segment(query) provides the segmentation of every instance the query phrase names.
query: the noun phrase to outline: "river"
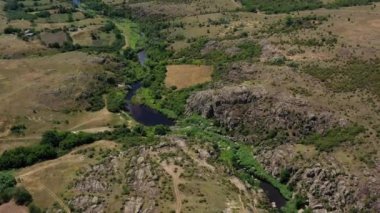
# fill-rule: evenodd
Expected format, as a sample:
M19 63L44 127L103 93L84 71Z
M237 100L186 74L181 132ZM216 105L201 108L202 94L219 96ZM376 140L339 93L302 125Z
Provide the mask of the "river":
M271 203L275 203L276 207L276 208L280 208L286 205L287 200L283 197L279 190L273 186L269 183L264 181L260 181L260 186L264 191L266 195Z
M161 125L165 125L169 126L174 125L174 121L163 114L145 105L141 104L133 104L132 101L133 96L136 94L137 90L142 87L142 82L137 82L132 84L127 94L126 99L127 105L126 103L126 108L134 119L140 123L147 126ZM268 198L271 203L275 203L276 208L280 208L284 206L287 201L282 195L279 190L267 182L261 181L260 186L264 191ZM147 59L147 53L143 50L138 53L138 58L139 62L143 67Z
M141 104L133 104L132 101L133 96L136 94L137 90L141 88L143 83L139 82L135 82L137 83L132 84L129 90L128 91L126 98L126 108L131 116L138 122L144 125L149 126L161 125L165 125L169 126L174 125L174 121L163 114L145 105ZM145 51L143 50L138 53L138 59L141 65L143 66L147 60L147 56Z

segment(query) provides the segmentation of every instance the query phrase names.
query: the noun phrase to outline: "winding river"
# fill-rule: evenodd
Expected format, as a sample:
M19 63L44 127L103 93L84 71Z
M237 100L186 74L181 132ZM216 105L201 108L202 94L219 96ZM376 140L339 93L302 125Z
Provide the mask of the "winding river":
M127 94L126 99L127 105L126 103L126 108L134 119L140 123L147 126L161 125L165 125L169 126L174 125L174 121L170 119L163 114L145 105L141 104L133 104L132 101L133 96L136 95L137 90L142 87L142 82L137 82L132 84ZM273 186L269 183L261 180L260 186L264 191L268 198L270 202L275 204L276 208L284 207L287 201L282 195L278 189ZM138 57L139 63L143 66L147 60L147 53L143 50L138 53Z
M129 90L128 91L126 98L126 108L130 114L135 120L144 125L149 126L161 125L165 125L169 126L174 125L174 121L163 114L145 105L141 104L133 104L132 101L133 96L136 94L137 90L141 88L142 87L142 83L141 82L137 82L137 83L132 84ZM144 65L147 59L146 51L142 51L138 53L138 59L141 65Z
M284 206L286 206L285 205L287 201L282 195L278 189L273 186L269 183L264 181L260 181L260 186L263 190L268 198L270 202L275 204L276 208L280 208Z

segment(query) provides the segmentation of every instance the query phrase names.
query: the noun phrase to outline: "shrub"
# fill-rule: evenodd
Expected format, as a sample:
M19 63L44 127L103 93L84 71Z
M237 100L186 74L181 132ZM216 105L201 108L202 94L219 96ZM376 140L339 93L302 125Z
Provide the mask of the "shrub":
M101 30L104 32L108 33L114 30L116 27L114 23L110 21L107 21L103 27L101 27Z
M57 154L53 147L46 145L37 144L32 146L26 147L20 147L10 150L5 150L0 157L0 170L4 170L8 169L19 168L31 165L40 161L56 158Z
M318 150L323 151L330 151L335 147L339 145L344 142L353 141L357 135L365 131L365 128L356 124L348 127L340 127L332 129L328 131L324 134L321 134L317 133L309 136L304 139L303 142L307 144L314 144Z
M48 11L41 11L35 14L37 17L44 18L50 17L50 12Z
M107 109L111 112L115 112L113 113L119 112L125 108L126 100L125 95L123 92L119 91L113 91L109 93L107 99Z
M323 5L322 1L318 0L268 0L264 1L258 0L242 0L242 4L244 5L246 9L250 11L255 12L258 10L263 11L267 13L286 13L294 11L304 10L315 9L322 7Z
M42 213L43 212L40 208L35 205L36 204L31 203L28 207L29 211L29 213Z
M26 126L22 124L18 125L12 126L10 130L11 130L12 134L21 135L23 135L25 130L26 130Z
M13 191L13 187L9 188L4 189L6 190L0 191L0 204L8 202L12 199L13 193L12 195Z
M16 34L21 32L21 29L12 27L13 26L8 26L4 29L4 33L7 34Z
M353 60L348 62L342 66L330 66L312 65L304 67L303 71L319 79L323 82L330 88L336 92L352 92L358 89L362 89L367 90L380 97L380 84L378 83L380 79L380 59L373 59L375 60L367 61Z
M60 142L65 139L68 133L64 132L60 132L56 130L51 130L47 131L42 135L41 144L44 144L49 145L54 147L58 147Z
M291 170L287 168L286 168L282 170L280 174L280 181L282 184L286 184L289 180L291 176Z
M154 129L154 134L157 135L166 135L170 130L171 129L167 126L161 125L157 125Z
M8 188L14 187L16 185L16 181L15 179L10 173L6 172L0 172L0 192L1 192Z
M81 133L76 134L72 133L69 133L65 139L59 143L59 147L63 150L69 150L75 147L93 142L95 139L95 138L92 134L80 132Z
M16 187L18 188L15 188L13 193L13 197L16 203L16 204L21 205L27 205L31 203L32 201L33 200L31 195L25 188L21 187Z

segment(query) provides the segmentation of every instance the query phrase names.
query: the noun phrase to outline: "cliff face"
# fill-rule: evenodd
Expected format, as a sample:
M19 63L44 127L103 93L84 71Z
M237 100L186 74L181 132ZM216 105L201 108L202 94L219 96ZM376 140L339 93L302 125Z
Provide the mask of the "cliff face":
M323 133L334 127L343 127L349 124L347 120L338 118L332 111L309 104L306 100L289 96L284 93L274 94L259 86L240 85L223 87L219 89L202 91L191 96L187 103L187 114L196 113L208 118L212 118L228 129L236 140L255 144L258 150L255 154L257 158L272 175L279 178L285 170L290 174L285 182L297 192L300 192L308 197L310 207L318 212L333 211L340 212L349 210L353 208L361 209L366 205L368 197L376 195L377 191L376 176L358 177L352 174L327 153L317 152L314 147L296 144L306 136L315 133ZM280 138L280 141L274 144L266 144L266 139L272 132L283 132L285 136ZM300 153L299 146L314 149L314 153ZM363 190L369 193L363 196Z
M224 126L233 131L237 129L245 128L247 130L261 130L265 135L271 130L282 131L291 139L299 139L306 135L313 133L323 133L327 130L335 126L343 126L347 124L346 121L336 119L332 113L325 109L317 109L312 107L304 100L284 95L271 94L262 87L244 86L230 86L215 90L208 90L199 92L193 95L188 99L187 108L187 113L195 112L207 118L214 118ZM248 131L245 135L249 137L251 132Z

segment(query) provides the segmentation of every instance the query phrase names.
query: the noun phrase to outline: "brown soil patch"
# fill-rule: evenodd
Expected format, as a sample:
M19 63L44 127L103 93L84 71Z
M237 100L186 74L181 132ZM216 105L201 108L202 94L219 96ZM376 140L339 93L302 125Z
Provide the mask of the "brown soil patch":
M24 206L20 206L15 203L14 201L10 201L10 202L0 205L0 213L28 213L28 208Z
M46 47L45 47L39 43L41 42L37 41L33 41L27 42L22 40L18 38L14 35L1 35L0 38L0 57L9 58L16 58L29 54L37 54L46 51ZM0 74L0 81L4 79L5 77Z
M61 46L65 43L64 42L68 41L68 37L65 32L61 31L57 31L59 32L53 32L55 33L49 32L45 32L40 35L41 41L47 45L57 43Z
M171 65L167 66L167 72L165 82L166 86L169 87L175 86L179 89L190 87L194 85L205 83L209 81L211 81L211 77L213 70L214 69L210 66L200 65L201 66L195 65Z

